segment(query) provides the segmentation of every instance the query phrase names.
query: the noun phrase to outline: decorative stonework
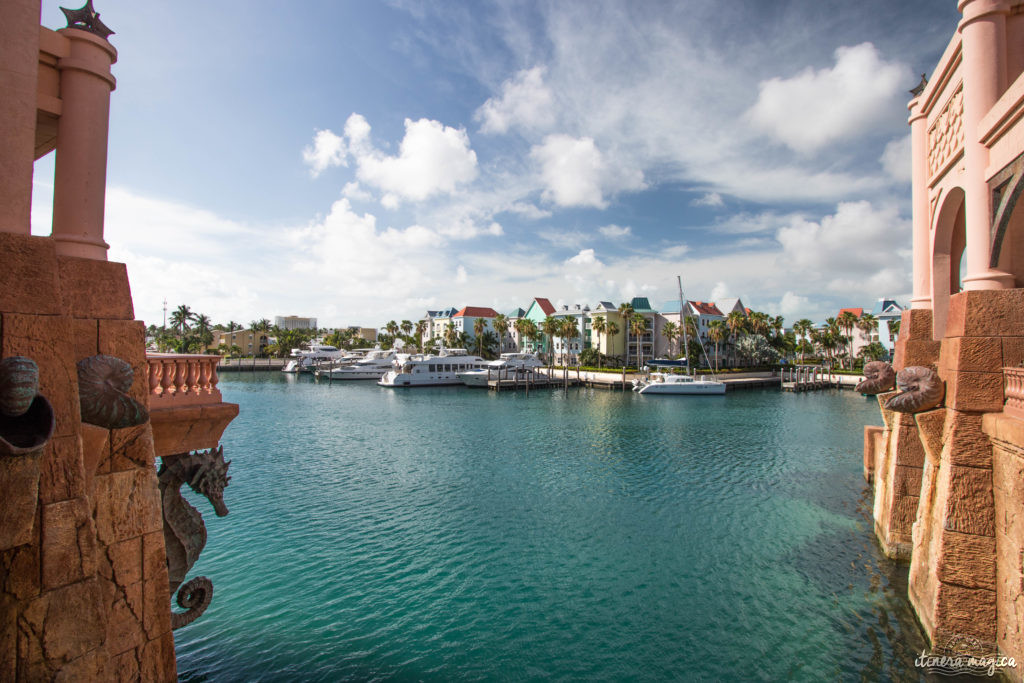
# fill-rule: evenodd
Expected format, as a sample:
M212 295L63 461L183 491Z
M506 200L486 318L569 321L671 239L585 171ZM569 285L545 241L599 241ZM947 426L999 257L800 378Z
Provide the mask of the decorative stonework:
M928 131L928 164L929 174L932 178L939 173L947 164L950 160L960 153L964 144L963 117L963 91L960 85L950 98Z

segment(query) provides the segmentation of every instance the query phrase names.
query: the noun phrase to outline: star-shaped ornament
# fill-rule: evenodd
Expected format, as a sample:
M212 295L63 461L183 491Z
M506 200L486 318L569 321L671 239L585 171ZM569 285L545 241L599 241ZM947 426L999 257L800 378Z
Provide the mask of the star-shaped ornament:
M60 8L67 19L68 27L81 29L95 34L105 39L114 32L107 27L100 19L100 15L93 9L92 0L88 0L83 8L75 9Z

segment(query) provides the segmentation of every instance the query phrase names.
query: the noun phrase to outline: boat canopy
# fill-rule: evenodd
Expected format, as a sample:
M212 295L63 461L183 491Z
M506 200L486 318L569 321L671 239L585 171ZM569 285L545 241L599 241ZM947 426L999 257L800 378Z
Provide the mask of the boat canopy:
M686 367L686 361L682 360L656 359L651 359L644 362L649 366L679 368Z

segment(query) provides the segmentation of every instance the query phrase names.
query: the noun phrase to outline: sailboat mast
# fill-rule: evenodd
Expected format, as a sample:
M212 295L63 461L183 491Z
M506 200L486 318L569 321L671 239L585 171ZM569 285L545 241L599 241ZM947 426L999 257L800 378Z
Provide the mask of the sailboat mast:
M677 281L679 293L680 305L680 325L682 326L683 338L683 354L686 361L686 371L689 375L688 348L688 334L686 322L684 315L685 303L684 304L683 292L681 284L681 276L677 276Z

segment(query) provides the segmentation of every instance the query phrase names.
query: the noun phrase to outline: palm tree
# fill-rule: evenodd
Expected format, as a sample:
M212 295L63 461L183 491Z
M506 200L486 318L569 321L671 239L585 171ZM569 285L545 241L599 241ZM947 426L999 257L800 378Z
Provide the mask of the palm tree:
M637 339L637 351L638 355L637 366L638 371L642 366L642 341L641 337L647 332L647 319L641 314L635 312L630 320L629 329Z
M570 344L571 340L579 337L580 335L576 319L570 316L567 316L561 320L559 327L560 327L559 336L563 337L563 346L564 350L563 357L563 364L567 365L570 357Z
M553 339L559 332L559 320L550 316L546 316L539 326L540 332L548 338L547 348L549 367L554 360L553 345Z
M591 324L591 328L597 338L598 366L600 369L602 354L600 348L600 339L601 335L607 332L609 322L608 322L604 316L597 316L592 319Z
M716 359L716 372L719 368L719 344L728 337L729 331L725 321L721 320L711 320L708 325L708 333L710 340L715 343Z
M890 335L892 338L898 337L900 330L901 323L901 319L895 318L887 321L887 324Z
M608 320L605 324L605 333L609 339L613 339L620 331L617 323L612 320ZM600 356L599 361L600 363Z
M423 352L423 338L428 326L427 322L425 320L421 320L416 323L415 327L416 337L418 341L418 345L421 355Z
M190 329L189 323L193 320L194 316L190 308L186 305L180 305L172 314L170 320L172 328L177 329L179 336L183 334Z
M498 313L492 321L492 327L499 340L498 352L501 353L505 351L505 339L510 326L507 315Z
M211 330L212 322L209 317L203 314L198 314L194 317L195 325L195 330L198 338L203 348L212 343L213 335Z
M856 324L856 327L867 337L870 343L870 338L873 332L877 331L879 321L872 313L863 313L860 319Z
M452 322L449 322L446 327L443 334L444 343L450 348L454 348L458 339L458 332Z
M676 323L670 321L665 323L662 329L662 336L666 338L671 350L673 340L680 336L679 327Z
M474 334L477 344L478 355L483 355L483 335L487 328L487 322L485 318L481 317L475 318L473 326Z
M522 351L525 347L524 342L529 340L531 328L535 328L534 322L526 318L519 318L514 321L513 327L519 335L519 346L518 350Z
M794 333L800 338L806 340L813 328L813 324L811 320L804 318L795 322L793 326ZM804 356L804 349L803 345L799 345L800 353L800 360L803 364Z
M727 315L726 325L733 340L738 340L742 334L746 332L748 324L748 319L744 312L734 310ZM736 354L734 348L733 357L734 363Z
M852 312L847 310L842 312L836 319L836 324L842 329L849 348L849 356L850 366L852 369L853 363L853 341L852 332L858 321L858 316Z
M631 303L624 303L619 304L618 311L622 317L623 325L623 330L625 334L625 339L623 357L623 362L624 366L628 364L629 346L629 334L631 325L630 323L634 310Z
M412 322L408 320L403 320L400 324L401 330L405 336L410 336L414 328L414 326Z
M239 324L232 320L227 324L227 330L230 336L230 342L228 346L228 350L231 354L231 349L236 348L235 341L235 337L234 332L241 327Z
M395 320L391 320L384 326L385 330L392 338L396 337L400 330L400 326L398 324Z

